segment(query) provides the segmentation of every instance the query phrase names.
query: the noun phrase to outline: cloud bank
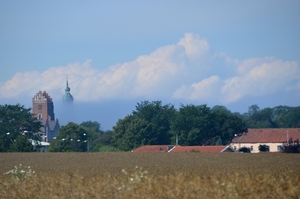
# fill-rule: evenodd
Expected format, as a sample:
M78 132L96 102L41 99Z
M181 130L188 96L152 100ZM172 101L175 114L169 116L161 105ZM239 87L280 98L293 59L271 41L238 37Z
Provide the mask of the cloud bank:
M169 98L196 101L204 103L208 101L213 101L217 103L230 103L238 101L248 96L262 96L286 90L300 92L300 70L299 63L294 61L286 61L273 57L251 58L243 60L236 60L231 58L224 53L213 52L208 41L196 34L186 33L176 44L160 47L153 52L147 55L141 55L132 61L111 66L104 70L100 70L92 66L92 60L87 60L82 63L71 63L65 66L61 66L53 67L44 72L32 71L15 74L9 81L0 83L0 98L6 98L7 99L21 97L32 97L40 90L48 92L52 98L59 99L63 96L67 75L71 92L76 101L97 101L107 99L156 98L154 99Z

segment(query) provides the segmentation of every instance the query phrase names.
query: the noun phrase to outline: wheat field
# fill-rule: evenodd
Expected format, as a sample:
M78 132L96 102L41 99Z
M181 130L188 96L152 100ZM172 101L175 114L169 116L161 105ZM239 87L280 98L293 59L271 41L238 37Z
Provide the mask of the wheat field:
M3 174L17 167L19 174L1 175L0 180L0 198L40 199L69 198L168 198L300 198L300 154L268 153L253 154L231 153L142 153L120 152L108 152L106 153L0 153L1 166L0 171ZM21 173L21 167L25 172ZM30 169L30 175L26 175Z

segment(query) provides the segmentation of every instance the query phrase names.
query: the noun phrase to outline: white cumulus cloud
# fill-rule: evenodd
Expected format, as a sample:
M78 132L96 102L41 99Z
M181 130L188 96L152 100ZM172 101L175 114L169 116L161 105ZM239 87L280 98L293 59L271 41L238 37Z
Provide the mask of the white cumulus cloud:
M184 85L180 86L173 94L174 99L175 98L184 98L194 100L203 100L201 101L209 100L213 98L217 98L220 97L220 88L222 85L222 80L217 76L212 76L207 78L206 78L199 82L191 84L190 86Z
M95 101L103 99L117 99L143 97L150 97L158 99L164 98L168 98L182 99L196 101L203 103L210 101L230 103L237 101L248 96L261 96L271 94L283 90L293 90L298 93L300 89L300 72L299 63L292 61L286 61L273 57L255 58L251 58L243 60L232 59L224 53L215 52L211 52L210 45L207 40L202 38L196 34L188 33L175 44L160 47L153 52L147 55L142 55L131 61L111 66L104 70L99 70L92 66L92 61L88 60L82 63L71 63L65 66L52 67L45 71L32 71L16 74L8 81L0 84L0 98L33 97L35 93L40 90L48 92L53 99L61 99L64 92L67 75L72 94L77 101Z
M278 59L270 57L265 58L258 58L248 59L243 61L239 63L237 67L238 75L225 80L225 83L222 88L222 93L226 102L230 102L238 100L243 97L248 95L253 96L260 96L270 94L275 92L279 90L286 90L291 87L296 88L295 82L300 82L300 72L299 63L292 61L285 61Z

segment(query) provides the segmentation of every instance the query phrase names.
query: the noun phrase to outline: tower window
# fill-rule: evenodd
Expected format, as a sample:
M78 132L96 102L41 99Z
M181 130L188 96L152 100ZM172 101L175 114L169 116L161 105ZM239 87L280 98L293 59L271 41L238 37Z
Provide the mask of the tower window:
M42 109L42 105L38 105L38 110L41 110Z
M42 120L42 114L39 114L38 116L38 120Z

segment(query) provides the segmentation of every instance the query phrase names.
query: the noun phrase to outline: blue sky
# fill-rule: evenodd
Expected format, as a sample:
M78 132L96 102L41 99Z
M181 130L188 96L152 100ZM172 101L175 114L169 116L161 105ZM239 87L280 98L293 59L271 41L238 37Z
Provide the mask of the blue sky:
M245 113L250 105L256 104L261 108L281 105L300 106L300 11L300 1L151 1L8 1L0 0L0 104L11 103L19 103L31 108L31 99L40 90L45 90L53 98L56 116L63 124L69 121L81 122L88 120L101 122L103 129L110 129L118 120L131 112L137 103L143 100L161 100L165 103L171 103L178 107L180 103L193 104L223 105L234 111ZM73 106L73 118L66 114L61 104L61 98L63 94L67 74L71 91L75 99Z

